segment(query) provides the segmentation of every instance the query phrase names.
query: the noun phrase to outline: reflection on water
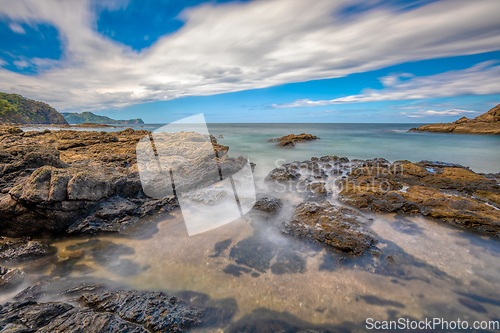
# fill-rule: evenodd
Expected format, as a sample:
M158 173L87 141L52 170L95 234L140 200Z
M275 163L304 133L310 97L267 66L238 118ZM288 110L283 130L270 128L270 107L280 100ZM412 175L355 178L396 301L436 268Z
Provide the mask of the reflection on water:
M332 325L357 328L369 317L381 320L398 317L420 318L441 317L450 320L490 320L497 317L500 310L499 242L486 237L466 234L462 231L419 217L405 217L390 215L371 215L374 220L369 228L377 235L382 254L353 258L284 236L280 231L280 224L291 216L293 198L288 194L282 212L275 217L254 213L215 230L189 237L179 211L173 212L170 218L151 227L156 230L152 234L144 226L127 237L102 236L95 238L64 240L56 243L60 257L76 259L70 277L83 276L114 281L132 288L152 290L178 291L187 290L208 295L212 300L233 299L238 306L232 321L270 318L270 314L287 313L283 319L301 321L316 325ZM143 233L149 236L138 237Z

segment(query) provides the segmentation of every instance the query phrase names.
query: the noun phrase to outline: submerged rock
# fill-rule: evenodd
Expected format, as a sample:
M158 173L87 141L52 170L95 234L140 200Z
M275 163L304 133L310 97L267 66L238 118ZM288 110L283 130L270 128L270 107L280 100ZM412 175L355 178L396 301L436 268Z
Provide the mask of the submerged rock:
M285 232L295 237L309 240L321 244L338 251L359 255L364 253L370 248L375 245L378 241L362 226L369 221L356 211L347 208L336 206L326 201L319 202L304 202L297 207L291 221L284 224Z
M310 134L302 133L303 134L296 135L292 134L277 138L270 139L269 142L278 142L277 146L282 147L293 147L298 142L303 142L315 140L321 139L320 138Z

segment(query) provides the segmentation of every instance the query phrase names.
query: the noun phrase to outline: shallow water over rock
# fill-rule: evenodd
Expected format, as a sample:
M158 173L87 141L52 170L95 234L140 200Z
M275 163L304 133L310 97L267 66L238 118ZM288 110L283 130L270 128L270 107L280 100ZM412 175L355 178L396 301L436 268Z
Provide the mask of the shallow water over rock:
M374 220L368 228L379 240L378 247L382 254L356 257L326 249L320 246L299 241L280 232L281 223L290 218L293 208L292 201L285 195L283 208L276 216L253 212L241 219L217 229L194 236L188 236L180 211L171 212L170 218L155 225L143 226L127 236L101 236L55 241L52 245L58 248L57 260L40 266L38 274L54 275L61 279L105 280L138 290L157 290L180 295L187 300L194 298L192 292L204 294L213 301L231 302L234 312L213 321L211 326L237 331L238 327L252 327L270 318L279 319L281 327L316 328L333 331L340 329L361 329L367 318L385 319L399 317L421 318L430 317L442 317L447 319L490 320L497 317L500 309L499 242L486 236L473 235L421 217L403 217L392 214L365 214ZM52 300L50 296L43 301Z

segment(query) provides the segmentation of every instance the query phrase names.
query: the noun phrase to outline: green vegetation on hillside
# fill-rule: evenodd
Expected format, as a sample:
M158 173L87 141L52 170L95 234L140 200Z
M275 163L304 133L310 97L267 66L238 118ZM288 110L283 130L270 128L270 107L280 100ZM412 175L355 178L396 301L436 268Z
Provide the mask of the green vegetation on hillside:
M69 124L81 124L85 123L102 124L143 124L145 123L141 119L121 120L117 120L110 118L106 116L102 116L96 115L91 112L84 112L80 113L61 113Z
M42 102L29 99L17 94L12 94L0 93L0 124L67 124L67 123L63 116L48 104Z

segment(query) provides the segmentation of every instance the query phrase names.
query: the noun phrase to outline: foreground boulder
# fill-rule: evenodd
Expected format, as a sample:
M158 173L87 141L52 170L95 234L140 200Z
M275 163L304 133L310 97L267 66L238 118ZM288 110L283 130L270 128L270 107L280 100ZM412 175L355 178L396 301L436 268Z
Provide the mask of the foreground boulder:
M25 132L13 127L4 127L0 132L0 234L13 237L49 235L67 233L122 232L149 216L165 213L178 206L174 193L162 193L158 196L150 197L143 191L136 155L137 142L149 135L149 131L129 129L111 133L103 132L66 130L33 132ZM239 170L247 161L237 158L229 158L226 154L229 147L218 144L215 138L209 138L193 132L183 132L174 137L164 134L159 137L169 144L174 139L185 144L157 145L157 152L164 153L163 149L174 148L167 156L182 163L177 167L184 168L183 159L175 156L185 154L186 150L196 153L202 141L212 149L213 156L195 156L191 167L184 178L177 181L177 190L197 188L221 173L227 175ZM145 187L156 186L161 183L151 180Z
M415 128L410 129L410 131L420 132L418 131L431 132L458 133L481 134L500 135L500 104L491 109L487 112L473 119L470 119L463 117L456 121L451 123L440 123L425 125Z
M363 227L369 221L354 210L348 208L336 206L327 201L319 202L304 202L297 207L290 222L284 224L286 233L298 238L303 238L321 244L338 251L358 255L362 254L375 245L378 241Z
M61 302L43 303L28 301L9 303L0 306L0 332L59 332L63 333L76 332L155 332L182 332L199 324L204 310L188 305L174 297L169 296L161 292L115 291L105 291L96 293L87 293L80 297L76 306Z
M276 146L283 147L294 147L296 143L300 142L304 142L316 140L320 139L320 138L311 134L310 134L303 133L298 135L292 134L277 138L274 138L267 141L272 142L278 142Z

